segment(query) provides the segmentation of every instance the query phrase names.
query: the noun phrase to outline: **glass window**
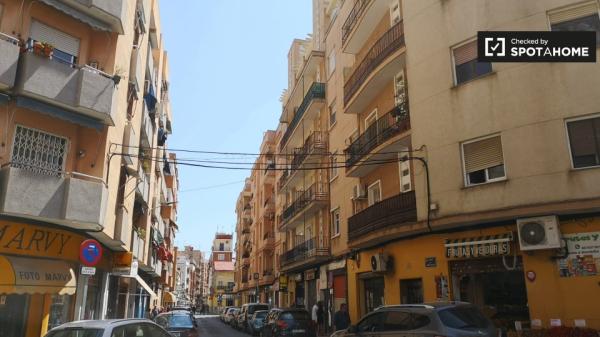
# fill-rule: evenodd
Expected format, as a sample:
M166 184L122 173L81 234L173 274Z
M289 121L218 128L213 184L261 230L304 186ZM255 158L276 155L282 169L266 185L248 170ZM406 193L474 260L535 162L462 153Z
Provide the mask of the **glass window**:
M492 71L491 63L487 62L477 62L477 40L473 41L453 49L453 51L455 70L456 84L460 84L484 75Z
M500 136L494 136L478 140L465 143L462 144L463 157L463 161L466 177L466 184L471 185L480 184L504 178L505 174L502 145Z
M383 322L385 313L376 313L366 317L358 323L357 328L358 332L377 332L383 330Z
M568 135L572 158L574 168L578 168L598 166L600 165L600 117L596 117L587 119L567 122Z
M71 321L71 301L73 296L69 295L64 295L52 294L52 302L50 308L48 328L49 330L65 323Z
M64 166L68 149L68 142L66 138L53 135L39 130L17 125L15 129L12 154L12 163L18 167L25 168L40 173L52 175L57 175L64 170Z
M331 159L331 176L330 178L332 179L338 176L338 152L336 151L332 154Z
M280 319L283 320L297 320L295 321L302 320L308 320L312 319L309 316L308 312L304 311L292 311L290 312L284 312L280 315Z
M335 71L336 63L335 54L335 50L332 50L329 55L328 58L328 76L332 76L330 75Z
M439 311L439 316L443 324L451 328L457 329L480 328L488 328L489 322L477 308L473 306L458 306Z
M336 110L332 108L330 108L329 119L329 126L332 127L336 122L337 121L336 116Z
M400 311L390 311L386 313L385 319L383 325L383 331L399 331L412 330L412 322L411 315L408 313Z
M185 314L183 315L168 315L168 327L185 328L189 328L193 327L193 322L190 316L190 315Z
M551 24L551 31L596 31L596 44L600 46L600 17L597 13L587 16L578 18L563 22Z
M159 327L151 324L148 324L147 326L147 330L149 334L148 336L153 337L171 337L172 335L167 332Z
M331 217L332 227L332 233L333 235L337 235L340 234L340 221L341 223L340 214L340 209L339 207L337 208L330 213L332 213Z

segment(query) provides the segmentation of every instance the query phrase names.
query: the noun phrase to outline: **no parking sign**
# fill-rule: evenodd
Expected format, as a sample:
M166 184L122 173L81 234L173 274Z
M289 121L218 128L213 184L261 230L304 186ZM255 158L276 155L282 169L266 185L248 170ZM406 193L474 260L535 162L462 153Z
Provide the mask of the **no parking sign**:
M79 255L81 263L86 266L91 267L95 266L101 259L103 253L101 244L97 241L92 239L87 240L83 241L80 247L80 253Z

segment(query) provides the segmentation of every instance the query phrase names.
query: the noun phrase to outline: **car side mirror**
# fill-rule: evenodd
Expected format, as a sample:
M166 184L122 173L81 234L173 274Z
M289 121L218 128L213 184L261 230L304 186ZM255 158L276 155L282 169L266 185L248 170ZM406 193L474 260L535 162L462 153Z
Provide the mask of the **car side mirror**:
M347 332L350 333L356 333L358 331L357 326L353 325L351 325L347 328Z

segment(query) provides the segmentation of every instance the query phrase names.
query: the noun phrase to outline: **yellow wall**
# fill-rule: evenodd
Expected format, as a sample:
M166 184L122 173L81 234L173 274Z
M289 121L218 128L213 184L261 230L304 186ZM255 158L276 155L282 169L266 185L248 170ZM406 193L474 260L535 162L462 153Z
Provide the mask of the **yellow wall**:
M424 302L436 301L436 289L435 276L444 275L451 281L448 264L444 248L445 239L456 239L501 234L513 231L516 238L511 249L519 248L515 225L444 234L434 234L392 243L382 247L360 252L358 260L347 260L349 310L353 324L357 322L360 316L361 300L358 275L364 272L371 272L370 259L373 254L382 253L389 254L394 260L394 267L392 271L385 274L385 305L400 304L400 291L399 283L401 279L423 278ZM549 327L550 319L560 318L565 326L574 326L573 319L585 319L588 327L600 329L600 311L597 306L600 301L600 276L594 276L563 278L559 277L557 262L551 258L553 251L536 251L524 254L517 250L518 254L522 256L524 272L533 270L537 275L536 280L532 282L526 280L527 293L531 319L540 319L544 327ZM589 218L561 222L561 230L563 234L600 231L600 218ZM437 257L437 268L425 268L424 262L426 257ZM452 286L450 286L450 299L453 299Z

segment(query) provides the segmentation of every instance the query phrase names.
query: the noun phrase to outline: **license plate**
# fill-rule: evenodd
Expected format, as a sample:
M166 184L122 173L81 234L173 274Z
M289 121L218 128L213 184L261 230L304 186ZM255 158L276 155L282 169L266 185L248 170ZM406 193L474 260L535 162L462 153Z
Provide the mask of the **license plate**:
M305 329L294 329L293 328L292 333L305 333Z

